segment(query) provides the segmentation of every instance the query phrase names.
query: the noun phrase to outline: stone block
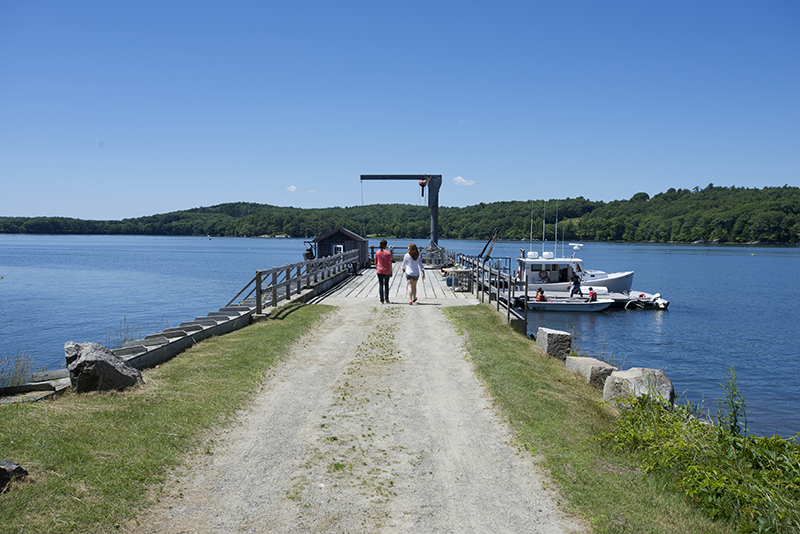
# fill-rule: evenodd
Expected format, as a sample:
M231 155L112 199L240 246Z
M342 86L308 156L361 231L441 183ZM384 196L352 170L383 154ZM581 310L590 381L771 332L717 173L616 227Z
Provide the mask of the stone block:
M585 378L587 382L602 389L608 376L619 369L605 362L589 357L578 357L568 356L566 359L566 366L567 368L580 374Z
M536 344L548 354L564 361L571 352L571 334L568 332L539 327L536 337Z
M625 371L613 371L604 384L603 401L621 400L644 395L659 396L670 403L674 403L674 389L672 383L662 370L643 368L632 368Z

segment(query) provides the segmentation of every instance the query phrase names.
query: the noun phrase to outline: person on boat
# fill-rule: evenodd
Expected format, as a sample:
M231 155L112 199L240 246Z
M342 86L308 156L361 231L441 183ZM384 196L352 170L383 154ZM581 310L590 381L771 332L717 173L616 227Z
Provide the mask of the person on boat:
M389 304L389 283L392 273L392 254L390 250L387 250L387 241L384 239L380 241L380 250L375 252L375 261L378 280L380 302Z
M540 287L539 287L536 292L535 299L537 302L545 302L548 300L547 299L542 288Z
M571 299L576 292L583 298L583 294L581 290L581 280L578 274L574 272L571 278L570 283L571 287L569 295Z
M417 246L413 243L408 245L408 251L405 255L401 267L406 276L408 286L407 295L409 299L409 306L417 301L417 283L421 275L424 281L425 277L425 272Z
M590 287L589 290L589 302L593 302L597 301L597 294L593 289L593 287Z

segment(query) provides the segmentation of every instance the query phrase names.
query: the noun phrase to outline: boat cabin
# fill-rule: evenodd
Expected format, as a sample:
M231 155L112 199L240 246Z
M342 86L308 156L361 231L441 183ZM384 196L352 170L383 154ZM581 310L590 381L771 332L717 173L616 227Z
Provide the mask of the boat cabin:
M583 278L583 261L577 258L555 258L553 252L543 252L541 256L535 251L527 252L527 257L517 258L520 264L519 277L524 279L526 274L530 284L545 284L568 283L574 271Z

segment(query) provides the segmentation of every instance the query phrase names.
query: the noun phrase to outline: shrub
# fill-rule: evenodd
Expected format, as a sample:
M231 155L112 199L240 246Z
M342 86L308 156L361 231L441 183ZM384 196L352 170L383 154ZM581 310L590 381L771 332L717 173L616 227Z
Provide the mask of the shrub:
M671 406L656 398L648 397L628 400L615 430L599 438L617 450L636 451L641 455L644 471L660 474L675 482L691 501L715 519L732 521L739 532L757 532L794 533L800 531L800 449L796 438L748 436L735 432L744 398L740 397L741 403L728 404L735 416L718 414L719 426L697 417L696 410L689 406ZM728 400L737 399L738 390L728 389Z

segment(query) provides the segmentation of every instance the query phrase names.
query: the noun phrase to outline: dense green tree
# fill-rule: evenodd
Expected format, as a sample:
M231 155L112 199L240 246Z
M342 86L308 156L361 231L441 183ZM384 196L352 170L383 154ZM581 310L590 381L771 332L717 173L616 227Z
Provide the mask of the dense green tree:
M707 241L726 243L777 243L800 244L800 188L787 186L758 189L714 186L710 184L704 188L669 189L652 197L641 191L630 198L606 203L590 201L582 197L543 201L514 201L478 204L462 208L440 207L439 229L441 238L488 239L495 227L502 239L529 239L533 227L533 239L542 239L542 216L546 217L545 236L549 241L555 236L557 218L559 237L567 240L684 242ZM325 233L337 227L344 227L361 234L420 240L428 238L430 229L430 213L427 207L401 204L393 204L307 209L238 202L118 221L91 221L60 217L0 217L0 233L256 236L282 234L308 238Z

